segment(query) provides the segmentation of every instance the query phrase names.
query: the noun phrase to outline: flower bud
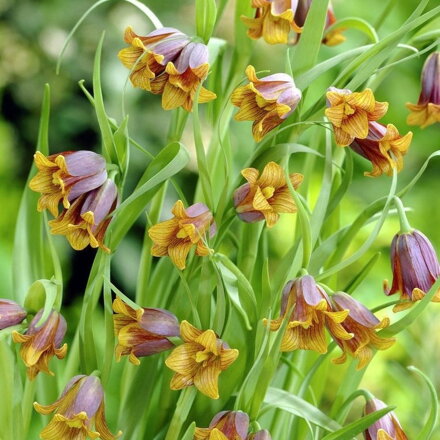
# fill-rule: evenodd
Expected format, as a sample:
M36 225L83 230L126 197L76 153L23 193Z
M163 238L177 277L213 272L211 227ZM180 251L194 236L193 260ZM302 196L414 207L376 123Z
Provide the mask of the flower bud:
M247 414L241 411L224 411L217 414L212 420L208 428L196 428L194 435L194 440L212 440L216 439L227 440L246 440L249 427L249 418Z
M180 333L178 320L173 314L166 310L154 308L140 308L135 310L129 306L120 299L116 298L113 303L113 309L115 313L113 316L115 332L118 339L118 344L116 348L116 358L118 362L122 356L129 355L129 361L136 365L140 364L138 357L148 356L157 353L168 350L174 347L173 343L169 341L168 337L178 337Z
M23 335L15 331L12 334L14 342L22 344L20 354L25 364L28 368L27 372L28 376L31 380L35 378L40 371L53 375L49 368L48 364L51 358L55 356L59 359L63 359L67 352L67 344L61 345L66 332L67 326L65 319L59 312L52 310L45 322L41 325L38 324L43 314L43 309L41 309L32 320L27 330Z
M15 302L11 300L5 299L0 299L0 330L19 324L26 318L27 312L19 305Z
M90 151L69 151L48 156L44 156L41 152L37 151L34 156L35 165L38 169L38 173L33 177L29 183L30 189L42 194L38 202L37 209L40 211L48 209L54 217L58 217L58 206L61 200L64 208L68 209L71 203L81 195L98 187L103 184L107 177L106 164L105 159L100 155Z
M399 233L395 235L391 244L391 263L393 274L393 282L390 290L387 281L384 281L384 290L386 295L391 295L399 292L401 299L407 302L396 305L393 310L396 312L403 310L412 306L414 302L421 300L430 289L440 275L440 267L438 259L434 249L432 245L426 236L417 229L407 233ZM436 302L440 302L440 291L437 291L432 301Z
M94 438L99 438L103 440L114 440L122 434L113 435L110 431L105 420L104 399L104 392L99 379L94 376L79 375L72 378L65 388L59 399L52 404L44 405L35 402L34 407L37 412L46 415L55 412L54 416L47 426L40 432L40 438L44 440L77 439Z

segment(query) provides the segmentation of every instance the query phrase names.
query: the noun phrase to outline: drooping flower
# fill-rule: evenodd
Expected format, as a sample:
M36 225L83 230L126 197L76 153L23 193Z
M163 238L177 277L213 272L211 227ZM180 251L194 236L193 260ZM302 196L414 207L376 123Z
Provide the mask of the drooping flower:
M118 362L122 356L129 355L130 362L136 365L140 365L139 357L147 356L171 349L175 345L167 338L179 336L179 325L176 317L167 310L155 308L140 308L136 310L132 308L120 299L116 298L113 303L113 309L115 313L113 316L114 322L114 327L118 342L116 349L116 358Z
M203 256L208 255L210 251L205 243L206 233L211 237L215 234L215 225L213 217L207 206L202 203L197 203L185 209L182 201L178 200L174 205L171 212L174 216L172 219L159 223L151 227L148 231L149 236L153 242L153 246L151 252L153 256L169 256L174 264L181 270L185 269L187 255L192 247L196 245L196 255Z
M132 70L130 74L130 79L133 85L156 94L162 94L162 106L166 111L182 106L186 111L191 111L198 88L208 75L209 67L208 47L202 43L192 42L191 38L174 28L164 28L153 31L144 37L135 34L129 26L125 32L124 39L131 46L119 51L119 57L124 66ZM208 102L216 98L216 94L201 86L198 98L199 103Z
M339 358L333 359L333 362L338 364L346 362L347 354L358 360L358 364L357 369L362 369L371 361L375 349L380 350L384 350L394 345L395 339L391 338L382 338L375 331L389 326L389 319L385 318L380 321L375 315L362 304L344 292L339 292L331 296L334 311L349 310L348 316L341 325L347 333L351 333L354 337L350 339L343 339L335 332L333 328L328 327L331 334L336 343L341 347L343 353Z
M122 434L121 432L114 436L110 431L105 420L104 397L104 392L101 384L98 378L94 376L79 375L72 378L66 386L59 399L53 403L48 405L42 405L36 402L34 403L34 407L37 412L46 415L55 412L54 416L47 426L40 432L40 438L44 440L56 440L67 439L84 440L87 438L107 440L114 440Z
M327 353L327 343L325 335L325 327L342 339L347 340L354 336L347 332L341 324L347 318L348 310L341 309L336 311L332 310L329 297L321 287L317 285L313 277L308 274L294 280L289 281L284 288L282 293L281 316L277 319L270 321L270 331L277 331L282 325L287 313L292 310L281 344L281 351L292 351L298 349L312 350L322 353Z
M404 432L394 412L389 412L368 428L364 433L365 440L408 440L408 438ZM387 407L380 399L372 398L367 401L365 408L365 414L367 415Z
M248 434L250 435L245 439L248 440L272 440L272 438L268 430L264 429L252 434Z
M418 125L422 128L440 122L440 52L435 52L430 54L425 63L423 68L421 77L422 87L418 102L417 104L406 103L406 107L412 112L408 115L407 122L410 125Z
M440 275L440 267L438 259L434 249L428 238L418 230L414 230L406 233L399 233L394 236L391 245L391 263L393 274L393 282L390 290L387 281L384 281L384 290L386 295L391 295L399 292L401 298L404 302L395 306L393 311L396 312L409 308L417 301L421 300L430 289ZM440 290L438 290L432 300L434 302L440 302Z
M61 344L65 335L67 327L66 321L62 315L53 309L45 322L41 325L38 324L43 314L43 309L41 309L32 320L26 332L22 335L15 330L12 334L13 342L22 344L20 351L20 355L27 368L27 376L32 380L37 376L40 371L53 375L49 368L49 361L54 355L59 359L63 359L67 352L67 344Z
M249 418L247 414L241 411L222 411L213 418L208 428L195 428L194 440L246 440L249 427Z
M117 204L117 187L111 179L107 179L101 187L82 195L75 200L69 208L64 210L56 219L49 221L49 225L51 228L51 233L57 235L65 235L73 249L77 250L81 250L89 245L94 248L100 247L107 252L110 250L103 244L104 235L111 220L109 216L113 211Z
M0 330L19 324L27 317L27 313L20 305L15 302L11 300L5 299L0 299Z
M290 31L292 30L298 34L301 34L312 0L251 0L252 7L256 9L254 18L250 18L242 15L241 19L248 28L248 36L253 39L258 39L263 37L266 42L270 44L287 44ZM341 30L338 29L333 31L323 39L323 43L329 45L336 45L346 40L341 34ZM325 28L326 29L336 21L331 4L328 9Z
M246 73L249 83L234 90L232 94L231 100L234 105L240 108L234 118L239 121L253 121L252 131L254 139L258 142L270 131L279 125L294 111L302 97L301 91L296 87L293 78L284 73L279 73L267 76L260 79L256 76L255 68L250 65L246 69Z
M411 142L413 134L410 132L403 136L400 135L396 127L392 124L384 125L378 122L369 122L369 129L367 137L363 139L356 138L350 145L350 148L371 162L374 169L370 172L365 172L365 176L376 177L382 174L392 175L394 169L401 171L403 167L403 156L406 154Z
M168 367L175 372L170 384L171 390L179 390L194 385L200 392L213 399L219 399L218 384L218 378L221 372L229 367L236 359L239 353L237 349L232 349L215 334L213 330L207 330L203 331L196 328L186 321L182 321L180 325L180 333L184 343L174 349L165 362Z
M241 220L248 222L253 222L260 221L265 219L268 227L273 227L279 219L279 213L294 213L297 209L286 181L284 172L281 166L274 162L269 162L264 168L261 174L257 169L251 168L246 168L240 172L248 182L236 189L234 193L234 203L237 213ZM292 184L295 189L299 186L303 179L302 174L294 173L289 176Z
M368 88L361 92L353 92L347 89L339 89L332 87L327 90L327 106L325 114L333 126L337 145L346 146L351 144L356 138L360 139L364 139L368 136L369 130L369 121L375 121L381 118L387 112L388 106L388 102L380 102L376 101L372 90Z
M34 156L34 159L38 172L31 180L29 184L30 189L34 191L42 194L38 201L37 210L42 211L47 208L54 217L58 216L58 206L61 200L65 209L69 209L71 203L81 195L98 187L103 184L107 177L106 164L105 159L100 155L90 151L69 151L48 156L44 156L41 152L37 151Z

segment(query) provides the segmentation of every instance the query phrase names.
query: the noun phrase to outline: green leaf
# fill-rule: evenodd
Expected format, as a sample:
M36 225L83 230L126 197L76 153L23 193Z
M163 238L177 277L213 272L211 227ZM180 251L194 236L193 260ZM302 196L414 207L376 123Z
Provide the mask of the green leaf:
M419 375L423 379L426 384L428 388L431 400L431 408L429 416L422 431L418 435L416 440L429 440L432 436L437 424L438 420L438 414L439 406L437 393L436 389L434 385L427 375L414 366L409 366L407 369Z
M391 411L396 407L387 407L380 410L376 411L361 418L351 423L340 429L325 436L322 440L351 440L357 435L364 431L378 420Z
M372 43L377 43L379 40L377 33L373 26L365 20L357 17L349 17L339 20L328 28L327 28L324 36L333 31L337 29L354 29L358 30L362 32L370 39Z
M373 255L365 265L353 278L346 286L342 291L351 294L361 283L365 279L379 259L381 255L381 252L378 252Z
M329 0L312 1L299 42L294 51L292 51L292 65L294 68L294 74L297 75L302 74L314 66L316 62L321 45L328 8Z
M207 44L212 34L216 22L217 12L217 8L215 0L196 0L196 31L198 36L202 38L206 45Z
M185 433L181 438L181 440L193 440L194 438L194 434L196 426L196 422L192 422L190 426L187 429Z
M329 431L335 431L340 429L342 427L336 422L330 418L317 408L305 400L298 397L281 389L270 387L267 392L264 401L268 405L272 407L277 408L309 421L311 423L321 427Z
M124 179L126 175L128 169L129 157L129 146L128 123L128 116L126 116L120 125L114 133L114 140L118 162L119 167L123 176L121 187L123 186Z

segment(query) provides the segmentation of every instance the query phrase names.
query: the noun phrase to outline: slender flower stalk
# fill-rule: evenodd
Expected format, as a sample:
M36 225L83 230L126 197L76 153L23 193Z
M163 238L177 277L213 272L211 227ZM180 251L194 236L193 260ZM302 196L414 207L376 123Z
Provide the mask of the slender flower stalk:
M297 209L287 184L283 168L275 162L269 162L264 168L261 174L256 168L246 168L240 172L248 182L241 186L234 192L234 203L237 214L241 220L250 223L265 220L268 227L273 227L278 221L281 213L295 213ZM300 185L303 179L302 174L294 173L289 176L292 184L295 189Z
M0 299L0 330L19 324L27 317L27 313L20 305L15 302L11 300L5 299Z
M54 310L50 314L46 320L42 325L38 325L43 313L42 308L35 316L30 323L27 330L23 335L15 331L12 334L13 342L22 344L20 350L20 354L27 368L27 374L30 380L34 379L40 371L44 372L50 375L55 375L49 368L49 361L55 355L58 359L62 359L66 356L67 350L67 344L62 344L66 332L67 326L65 319L61 314Z
M40 432L40 438L44 440L52 440L71 439L84 440L88 437L94 439L99 438L103 440L114 440L122 434L121 432L114 436L110 431L105 420L104 397L104 392L101 384L98 378L94 376L79 375L72 378L66 386L59 399L53 403L48 405L42 405L36 402L34 404L35 410L41 414L47 415L55 411L55 413L52 419L46 427Z
M140 308L135 310L129 306L120 299L116 298L113 303L113 309L115 313L113 316L115 333L117 337L118 342L115 353L117 362L121 359L121 356L128 355L130 362L136 365L140 365L139 357L147 356L171 349L175 345L167 338L179 336L179 325L176 317L167 310L155 308Z
M236 359L239 353L237 349L230 349L226 343L217 337L213 330L202 331L194 327L187 321L182 321L180 325L180 333L184 343L176 348L172 352L165 362L168 367L175 372L170 385L171 390L179 390L194 385L200 392L213 399L219 399L218 382L218 378L221 372L228 368Z

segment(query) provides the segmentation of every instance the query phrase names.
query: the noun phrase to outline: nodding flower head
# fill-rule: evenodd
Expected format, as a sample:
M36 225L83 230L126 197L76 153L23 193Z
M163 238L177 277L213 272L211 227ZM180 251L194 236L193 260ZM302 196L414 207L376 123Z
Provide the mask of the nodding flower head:
M208 428L196 428L194 435L194 440L246 440L249 427L249 418L247 414L241 411L222 411L213 418Z
M20 324L26 317L27 313L20 305L15 302L11 300L5 299L0 299L0 330Z

